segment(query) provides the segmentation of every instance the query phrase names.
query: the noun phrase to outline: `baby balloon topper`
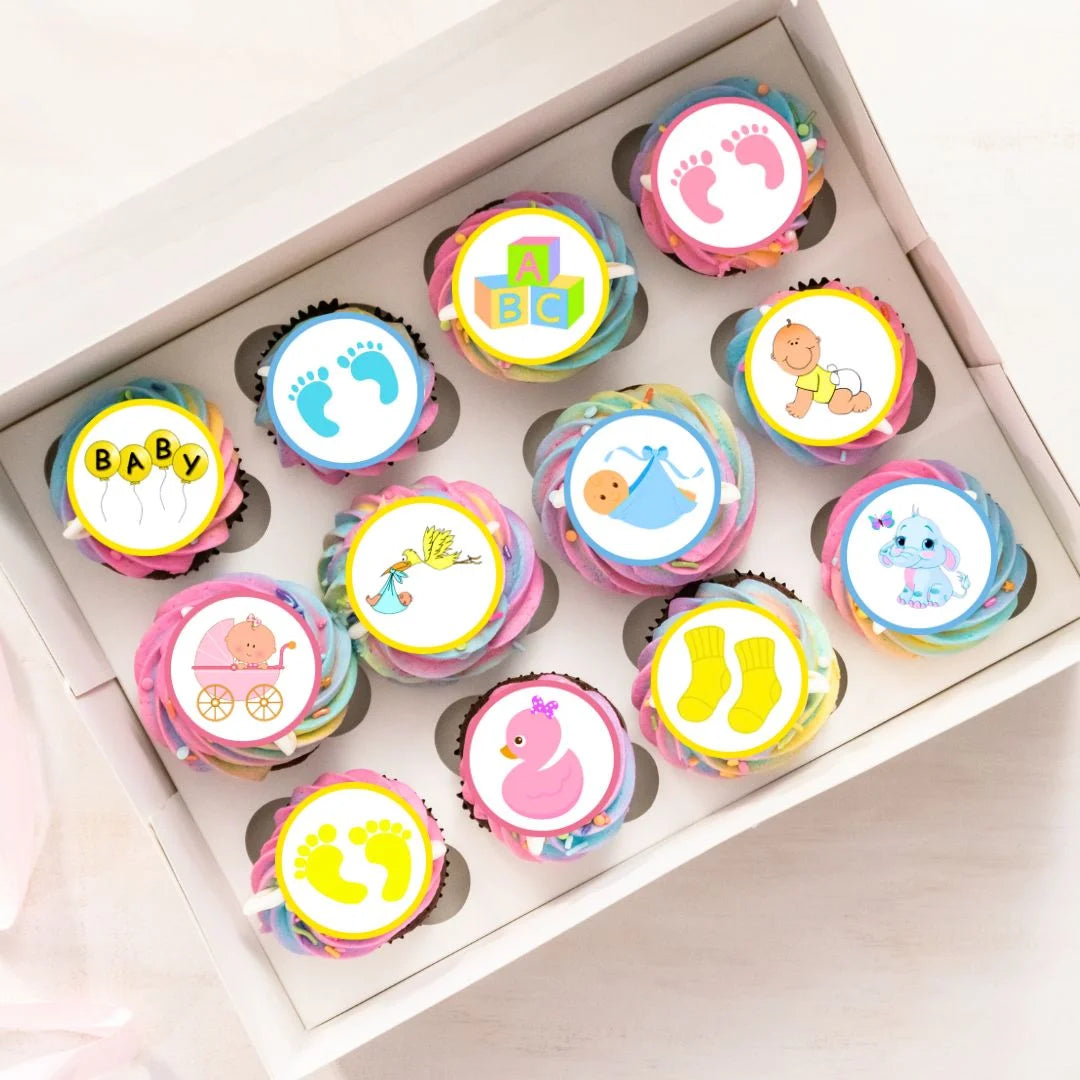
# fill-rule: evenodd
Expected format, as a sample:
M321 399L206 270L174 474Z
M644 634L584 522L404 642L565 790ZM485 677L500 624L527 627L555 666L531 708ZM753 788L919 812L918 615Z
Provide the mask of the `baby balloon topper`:
M67 491L75 519L65 529L65 535L74 539L89 534L112 550L138 556L165 554L184 547L207 529L219 507L224 494L224 466L217 443L199 417L171 403L138 399L115 404L95 415L77 435L68 459Z

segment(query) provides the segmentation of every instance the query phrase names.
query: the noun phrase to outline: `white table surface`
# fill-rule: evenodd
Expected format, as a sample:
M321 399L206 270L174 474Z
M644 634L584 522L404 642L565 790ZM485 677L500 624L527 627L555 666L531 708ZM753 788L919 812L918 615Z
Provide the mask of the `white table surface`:
M1079 670L1075 668L957 729L734 840L351 1056L323 1076L398 1078L701 1077L1076 1077L1080 1072L1072 1004L1080 992L1080 791ZM4 63L0 64L0 261L12 258L488 5L487 1L351 0L289 0L68 0L3 4ZM978 309L1036 421L1073 477L1080 476L1080 440L1075 437L1077 335L1058 332L1059 312L1072 312L1078 279L1073 251L1080 220L1074 177L1080 154L1080 80L1075 57L1080 11L1074 3L932 0L882 0L826 0L831 21L915 204ZM9 659L31 670L43 688L28 705L44 747L55 816L22 919L0 942L0 1000L86 994L135 1008L146 1072L156 1078L245 1080L263 1075L160 856L65 699L50 663L0 582L0 639ZM52 1048L51 1040L4 1037L0 1070L27 1050ZM309 27L320 47L295 48L297 25Z

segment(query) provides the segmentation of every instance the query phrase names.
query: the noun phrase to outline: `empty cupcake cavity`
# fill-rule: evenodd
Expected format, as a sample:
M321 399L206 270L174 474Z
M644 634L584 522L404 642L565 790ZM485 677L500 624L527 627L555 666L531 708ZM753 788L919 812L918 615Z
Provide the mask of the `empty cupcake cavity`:
M651 632L659 624L669 601L664 597L651 597L635 605L628 614L624 623L622 637L624 650L629 660L636 666L640 654L650 640Z
M1027 575L1018 595L1016 607L1009 619L1014 618L1021 614L1030 604L1035 594L1037 583L1037 572L1036 565L1028 549L1022 548L1027 558Z
M547 624L554 615L558 605L560 593L558 579L554 571L547 562L539 560L543 571L543 591L539 605L524 633L530 634L539 630Z
M219 550L225 553L233 553L246 550L255 545L267 531L271 516L271 503L268 491L258 478L244 471L241 484L244 491L243 509L239 518L232 526L227 539Z
M810 526L810 541L816 560L820 563L828 528L829 519L834 508L839 501L839 497L827 501L816 513Z
M468 899L471 882L471 874L464 856L454 847L447 845L445 860L445 880L442 890L434 907L423 920L423 924L433 925L445 922L460 912Z
M370 681L363 667L358 667L356 685L353 694L341 723L330 737L337 737L347 734L355 729L365 717L369 711L372 697L372 689Z
M455 226L449 226L437 233L427 246L423 258L423 270L425 281L429 282L434 271L435 260L437 252L442 245L455 231Z
M248 857L252 863L256 862L266 841L272 836L275 826L274 814L280 809L289 805L291 800L289 796L285 796L270 801L259 807L251 817L245 831L245 845Z
M286 327L279 325L268 325L254 330L244 338L237 350L234 361L234 374L238 387L247 398L255 402L258 398L260 382L256 371L264 361L264 354L269 344L277 334L284 333Z
M51 482L51 475L52 469L59 447L61 436L57 436L50 445L44 457L44 475L47 487Z
M530 474L534 474L536 452L543 440L553 429L556 421L561 414L563 410L555 409L541 415L528 428L523 439L522 452L526 467Z
M839 680L837 700L834 709L839 707L843 700L846 694L848 685L848 670L846 664L840 652L834 649L834 653L839 670Z
M798 247L800 251L814 247L827 237L835 222L837 210L836 196L827 178L807 211L807 223L798 235Z
M739 309L725 317L718 326L710 342L710 353L713 366L724 382L730 385L730 379L727 361L727 350L735 334L736 325L747 309Z
M645 290L639 282L635 295L631 320L625 335L618 345L614 347L612 351L618 351L625 348L636 340L644 330L648 317L648 302Z
M457 427L460 419L461 406L459 394L451 381L441 373L436 373L432 396L438 407L437 415L430 428L419 437L417 444L421 451L429 451L442 445L450 439Z
M618 142L613 151L611 164L614 183L624 197L631 201L630 179L633 163L649 126L645 123L627 132Z
M659 771L654 759L647 749L639 744L634 743L633 748L636 770L634 791L630 802L625 821L629 822L641 817L651 808L657 796L659 784Z
M434 729L434 738L436 751L443 764L458 776L460 760L458 754L461 731L467 713L477 699L477 695L470 695L455 700L448 705L439 716Z
M908 433L919 427L929 416L936 400L936 386L932 373L929 368L923 361L919 360L915 379L912 390L912 399L911 410L907 421L901 430L901 433Z

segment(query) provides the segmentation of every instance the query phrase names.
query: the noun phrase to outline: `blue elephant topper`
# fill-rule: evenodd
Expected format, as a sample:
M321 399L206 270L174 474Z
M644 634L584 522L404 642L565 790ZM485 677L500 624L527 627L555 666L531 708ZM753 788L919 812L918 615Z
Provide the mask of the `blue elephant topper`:
M952 599L965 597L970 586L969 577L958 570L961 558L959 550L946 540L935 522L919 513L918 507L913 505L911 515L899 522L893 537L886 541L879 550L879 560L884 567L899 567L904 569L904 586L897 599L899 603L914 608L942 607ZM949 573L955 573L955 583Z

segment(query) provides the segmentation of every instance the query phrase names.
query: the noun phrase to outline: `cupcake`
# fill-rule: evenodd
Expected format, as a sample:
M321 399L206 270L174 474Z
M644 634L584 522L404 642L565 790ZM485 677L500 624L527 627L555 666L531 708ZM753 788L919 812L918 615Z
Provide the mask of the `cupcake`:
M336 959L362 956L407 933L423 922L435 907L446 875L446 846L438 824L421 798L409 786L367 769L321 775L312 785L296 788L288 805L275 812L275 831L265 843L251 873L252 895L244 912L257 915L260 932L271 934L291 952Z
M523 860L544 862L575 859L614 837L627 814L635 785L634 749L619 713L606 697L590 685L572 677L549 673L509 678L483 695L471 708L462 727L459 748L463 803L474 819Z
M897 654L932 655L970 647L987 638L1014 614L1027 573L1027 558L1003 509L991 499L978 480L944 461L900 460L887 463L852 486L839 498L830 515L822 555L822 585L845 619L862 632L867 639Z
M430 304L462 355L477 369L494 377L530 382L554 382L589 366L619 346L629 330L638 283L633 259L617 223L575 194L524 191L470 214L438 249L429 286Z
M913 343L895 309L864 288L831 280L774 293L759 307L748 310L739 319L727 353L728 374L744 419L789 455L808 464L857 464L901 430L909 417L918 361Z
M331 619L321 600L303 586L252 574L232 574L191 586L162 604L136 652L134 669L140 719L154 743L199 772L212 768L248 779L262 780L273 766L306 754L340 726L355 689L358 667L346 630Z
M732 564L744 547L753 524L756 505L754 465L749 445L714 398L703 394L691 395L674 386L658 384L603 392L564 410L536 452L532 503L549 540L584 578L592 583L617 592L645 596L672 593L691 581L703 579Z
M785 586L759 575L734 574L689 588L671 601L639 658L632 694L643 734L669 762L707 776L735 778L782 765L815 735L836 706L840 680L839 666L822 621Z
M391 486L378 493L358 495L350 509L338 514L317 569L328 608L347 624L359 657L377 673L400 682L448 681L489 669L501 661L525 631L541 600L544 574L526 525L483 487L469 482L450 482L427 476L411 487Z
M177 577L203 565L228 537L230 527L241 515L244 495L237 451L218 408L193 387L156 378L137 378L96 395L79 410L61 436L48 470L51 502L65 534L90 559L128 577Z
M658 249L700 274L714 276L774 266L784 254L797 250L808 209L824 183L824 141L806 106L792 95L746 77L723 80L688 93L666 108L648 128L632 166L630 189L647 236Z
M340 304L335 300L308 307L272 338L258 372L258 398L256 421L274 437L283 466L307 465L321 480L334 485L349 475L371 476L418 453L418 439L434 423L438 407L432 397L435 372L421 339L404 320L380 308L359 304Z

